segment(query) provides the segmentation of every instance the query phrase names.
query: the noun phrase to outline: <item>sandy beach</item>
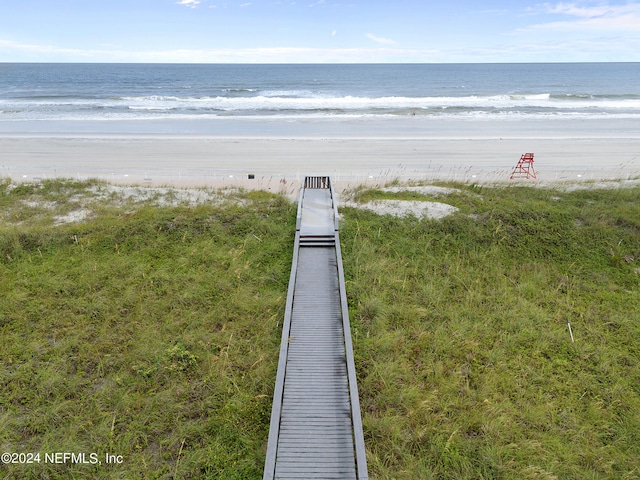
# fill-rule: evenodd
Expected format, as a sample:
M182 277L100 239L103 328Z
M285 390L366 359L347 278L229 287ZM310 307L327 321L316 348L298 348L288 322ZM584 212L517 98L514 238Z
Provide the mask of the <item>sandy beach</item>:
M304 121L228 119L199 122L141 122L133 126L119 122L115 124L49 123L32 132L24 131L0 133L0 175L16 181L31 181L55 177L98 178L117 183L212 187L237 186L278 190L289 188L306 175L331 175L336 185L343 187L364 183L383 183L393 180L450 180L466 182L508 182L510 173L523 153L534 152L537 183L635 178L640 175L640 127L629 119L587 120L467 121L455 120L413 119L404 117L391 119L329 120Z

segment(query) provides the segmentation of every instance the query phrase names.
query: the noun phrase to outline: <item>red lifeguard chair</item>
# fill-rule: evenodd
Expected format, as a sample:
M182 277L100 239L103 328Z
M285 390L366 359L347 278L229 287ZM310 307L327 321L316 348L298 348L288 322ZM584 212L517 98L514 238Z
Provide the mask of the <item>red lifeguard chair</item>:
M509 179L520 178L530 178L537 179L533 164L534 160L534 153L524 153L521 157L517 164L514 168L512 173Z

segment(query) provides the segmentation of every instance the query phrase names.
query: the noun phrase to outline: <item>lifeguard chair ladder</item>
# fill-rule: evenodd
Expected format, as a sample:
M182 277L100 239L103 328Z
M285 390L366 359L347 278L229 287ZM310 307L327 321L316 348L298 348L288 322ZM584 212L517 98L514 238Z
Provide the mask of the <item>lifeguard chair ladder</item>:
M534 160L534 153L524 153L521 157L517 164L514 168L512 173L509 179L520 178L530 178L537 179L533 164Z

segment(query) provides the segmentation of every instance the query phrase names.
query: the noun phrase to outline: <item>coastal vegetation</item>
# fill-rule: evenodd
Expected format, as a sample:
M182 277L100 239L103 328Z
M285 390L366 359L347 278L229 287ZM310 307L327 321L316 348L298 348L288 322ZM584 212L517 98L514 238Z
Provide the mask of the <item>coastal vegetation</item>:
M633 479L640 474L640 187L586 188L442 184L452 190L444 196L363 187L350 192L351 206L341 210L341 238L370 478L376 479ZM0 181L0 451L39 454L39 463L1 465L2 479L124 478L259 479L262 474L295 228L295 206L284 196L258 191L198 191L187 196L175 189L122 189L97 181L48 180L35 184ZM458 211L439 220L381 215L354 206L372 200L446 201ZM51 455L59 452L87 455L57 464Z

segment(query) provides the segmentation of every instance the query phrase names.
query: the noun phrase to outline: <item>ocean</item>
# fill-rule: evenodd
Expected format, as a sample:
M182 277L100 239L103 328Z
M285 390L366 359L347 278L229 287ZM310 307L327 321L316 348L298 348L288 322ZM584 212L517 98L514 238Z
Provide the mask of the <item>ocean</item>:
M640 63L464 64L298 64L292 65L200 64L19 64L0 63L0 132L89 131L202 133L201 125L214 123L224 133L224 120L232 121L235 129L241 129L243 118L254 131L260 123L280 120L289 125L337 120L348 121L415 117L442 120L611 119L640 120Z

